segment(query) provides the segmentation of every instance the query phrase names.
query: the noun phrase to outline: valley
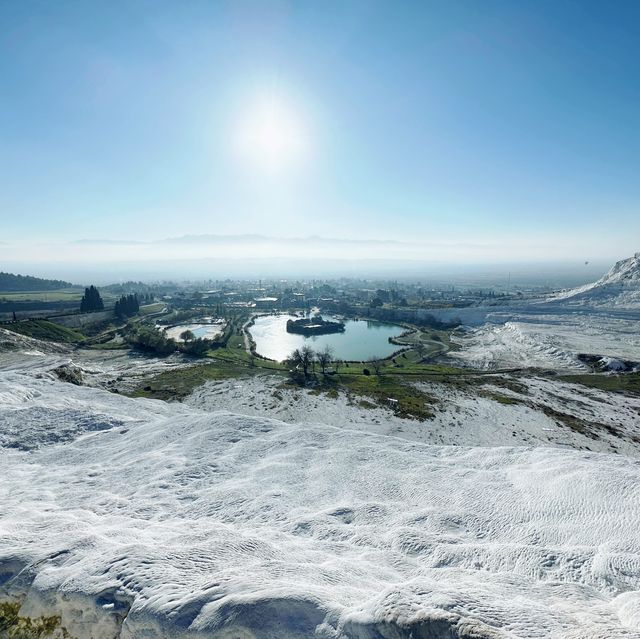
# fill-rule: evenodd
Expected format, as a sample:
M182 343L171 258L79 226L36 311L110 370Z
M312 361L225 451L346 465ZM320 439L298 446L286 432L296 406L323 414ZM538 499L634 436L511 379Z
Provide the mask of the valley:
M216 308L223 321L199 325L202 310L159 306L119 323L70 329L49 320L34 320L0 327L0 457L7 472L0 493L0 568L4 601L0 621L15 635L21 627L40 628L41 636L82 638L89 623L92 639L200 637L348 637L413 636L509 639L519 637L634 637L640 612L636 575L640 571L636 504L640 494L640 381L636 320L599 307L591 314L583 299L579 313L563 311L557 300L541 314L527 311L545 300L493 308L491 318L479 326L452 324L435 310L432 326L396 325L392 356L360 362L332 357L326 369L311 361L308 369L260 356L254 349L253 318L285 323L287 316ZM183 333L191 327L211 326L216 335L197 356L178 344L172 352L153 352L139 336L174 325L185 347L203 338Z

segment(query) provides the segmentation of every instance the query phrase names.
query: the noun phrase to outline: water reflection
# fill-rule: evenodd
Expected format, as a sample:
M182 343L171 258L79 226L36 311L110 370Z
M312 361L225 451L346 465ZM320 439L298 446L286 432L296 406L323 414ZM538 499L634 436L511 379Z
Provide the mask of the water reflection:
M335 358L352 361L360 361L387 357L400 348L398 345L389 343L388 338L400 335L404 329L398 325L362 320L345 320L345 333L338 333L305 337L301 335L286 333L286 323L288 319L296 319L289 315L258 316L250 330L251 335L256 344L256 352L265 357L279 361L286 359L293 350L307 344L318 351L327 346L331 347ZM323 316L329 320L336 320L331 316Z

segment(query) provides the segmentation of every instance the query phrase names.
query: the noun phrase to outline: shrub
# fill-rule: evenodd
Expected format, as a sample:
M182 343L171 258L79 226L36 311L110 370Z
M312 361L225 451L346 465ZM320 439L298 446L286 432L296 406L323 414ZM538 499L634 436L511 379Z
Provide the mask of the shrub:
M141 326L127 333L126 338L131 345L142 350L155 352L161 354L168 354L176 351L176 344L174 340L166 338L163 333L151 326Z

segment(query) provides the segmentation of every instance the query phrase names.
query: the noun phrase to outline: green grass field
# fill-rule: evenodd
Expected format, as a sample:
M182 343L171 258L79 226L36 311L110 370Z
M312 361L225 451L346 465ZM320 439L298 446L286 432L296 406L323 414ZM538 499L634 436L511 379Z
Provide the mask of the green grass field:
M372 375L339 373L334 375L320 380L320 384L314 391L327 393L331 396L341 392L346 394L352 403L356 403L365 408L370 408L376 405L390 409L398 416L423 420L433 417L433 407L436 403L436 399L406 383L406 380L394 375Z
M29 337L44 340L72 344L76 344L85 340L86 336L82 333L76 330L45 320L29 320L3 325L3 328Z
M526 395L527 387L514 379L431 362L431 358L452 348L448 332L426 330L407 335L406 344L410 348L380 363L379 370L371 363L348 362L332 365L332 374L324 375L317 369L309 375L306 386L310 392L335 397L340 393L346 395L350 402L363 408L384 407L392 411L398 416L423 420L433 417L437 400L415 385L419 382L434 382L448 385L453 389L473 392L503 404L522 403L521 399L490 389L484 389L483 385L501 386ZM290 377L287 365L255 357L246 351L244 337L234 332L225 347L208 352L208 363L164 372L143 383L132 395L163 399L182 399L206 381L237 378L258 374L277 374L287 386L298 387L304 381L301 374ZM620 375L588 375L558 376L554 379L610 391L640 394L640 373Z
M324 376L318 369L309 379L317 384L311 392L326 393L333 397L339 392L347 394L350 400L363 406L384 406L401 416L423 419L432 416L435 400L427 394L416 389L412 383L420 381L442 381L460 377L462 384L467 373L461 369L435 364L421 363L421 355L413 351L408 351L382 364L379 376L370 364L344 363L339 365L337 373ZM297 385L290 377L287 365L255 357L245 350L244 336L234 333L228 340L226 347L210 351L207 363L161 373L142 383L131 395L162 399L182 399L206 381L241 377L257 374L278 374L286 384Z
M640 395L640 373L634 373L608 374L590 374L562 375L555 378L561 381L578 384L589 387L611 392L626 393Z
M140 315L144 316L155 313L159 313L165 306L165 304L161 302L145 305L140 307Z
M186 368L170 370L160 373L145 381L137 388L127 395L134 397L145 397L166 400L180 400L185 398L196 388L208 381L235 378L239 378L257 373L259 369L226 364L221 362L213 363L200 363Z
M441 381L456 376L462 379L467 373L461 369L427 362L429 358L448 350L449 337L445 331L418 331L408 336L406 346L414 345L418 350L407 350L381 363L380 374L376 376L373 365L352 362L340 363L337 374L323 375L318 371L311 377L317 384L315 391L333 394L343 392L353 396L355 401L368 401L391 408L396 414L424 418L431 414L432 398L416 390L412 383L422 381ZM225 379L263 373L277 374L288 380L289 367L285 364L253 356L246 350L244 336L234 331L223 348L214 349L208 353L208 363L186 368L163 372L142 383L132 394L161 399L182 399L192 392L197 386L211 379Z
M29 301L50 302L73 302L77 301L79 303L84 292L84 287L73 288L39 292L35 291L15 292L6 292L0 291L0 301L11 302L25 302ZM101 293L102 299L106 302L115 300L117 297L107 292Z
M31 301L59 302L62 301L80 301L83 294L83 289L61 289L63 290L38 292L4 292L0 291L0 301L22 302Z

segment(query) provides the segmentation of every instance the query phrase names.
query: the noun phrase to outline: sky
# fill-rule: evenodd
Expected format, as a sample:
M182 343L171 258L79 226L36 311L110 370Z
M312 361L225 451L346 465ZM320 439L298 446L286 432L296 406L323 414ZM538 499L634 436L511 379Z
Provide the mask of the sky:
M385 241L360 246L356 254L441 261L609 260L625 258L640 249L640 2L446 0L417 2L143 1L0 0L0 261L68 260L157 258L158 240L198 234L234 235L255 234L276 238L329 238ZM77 240L107 240L123 242L91 245ZM194 247L186 241L182 257L189 258Z

